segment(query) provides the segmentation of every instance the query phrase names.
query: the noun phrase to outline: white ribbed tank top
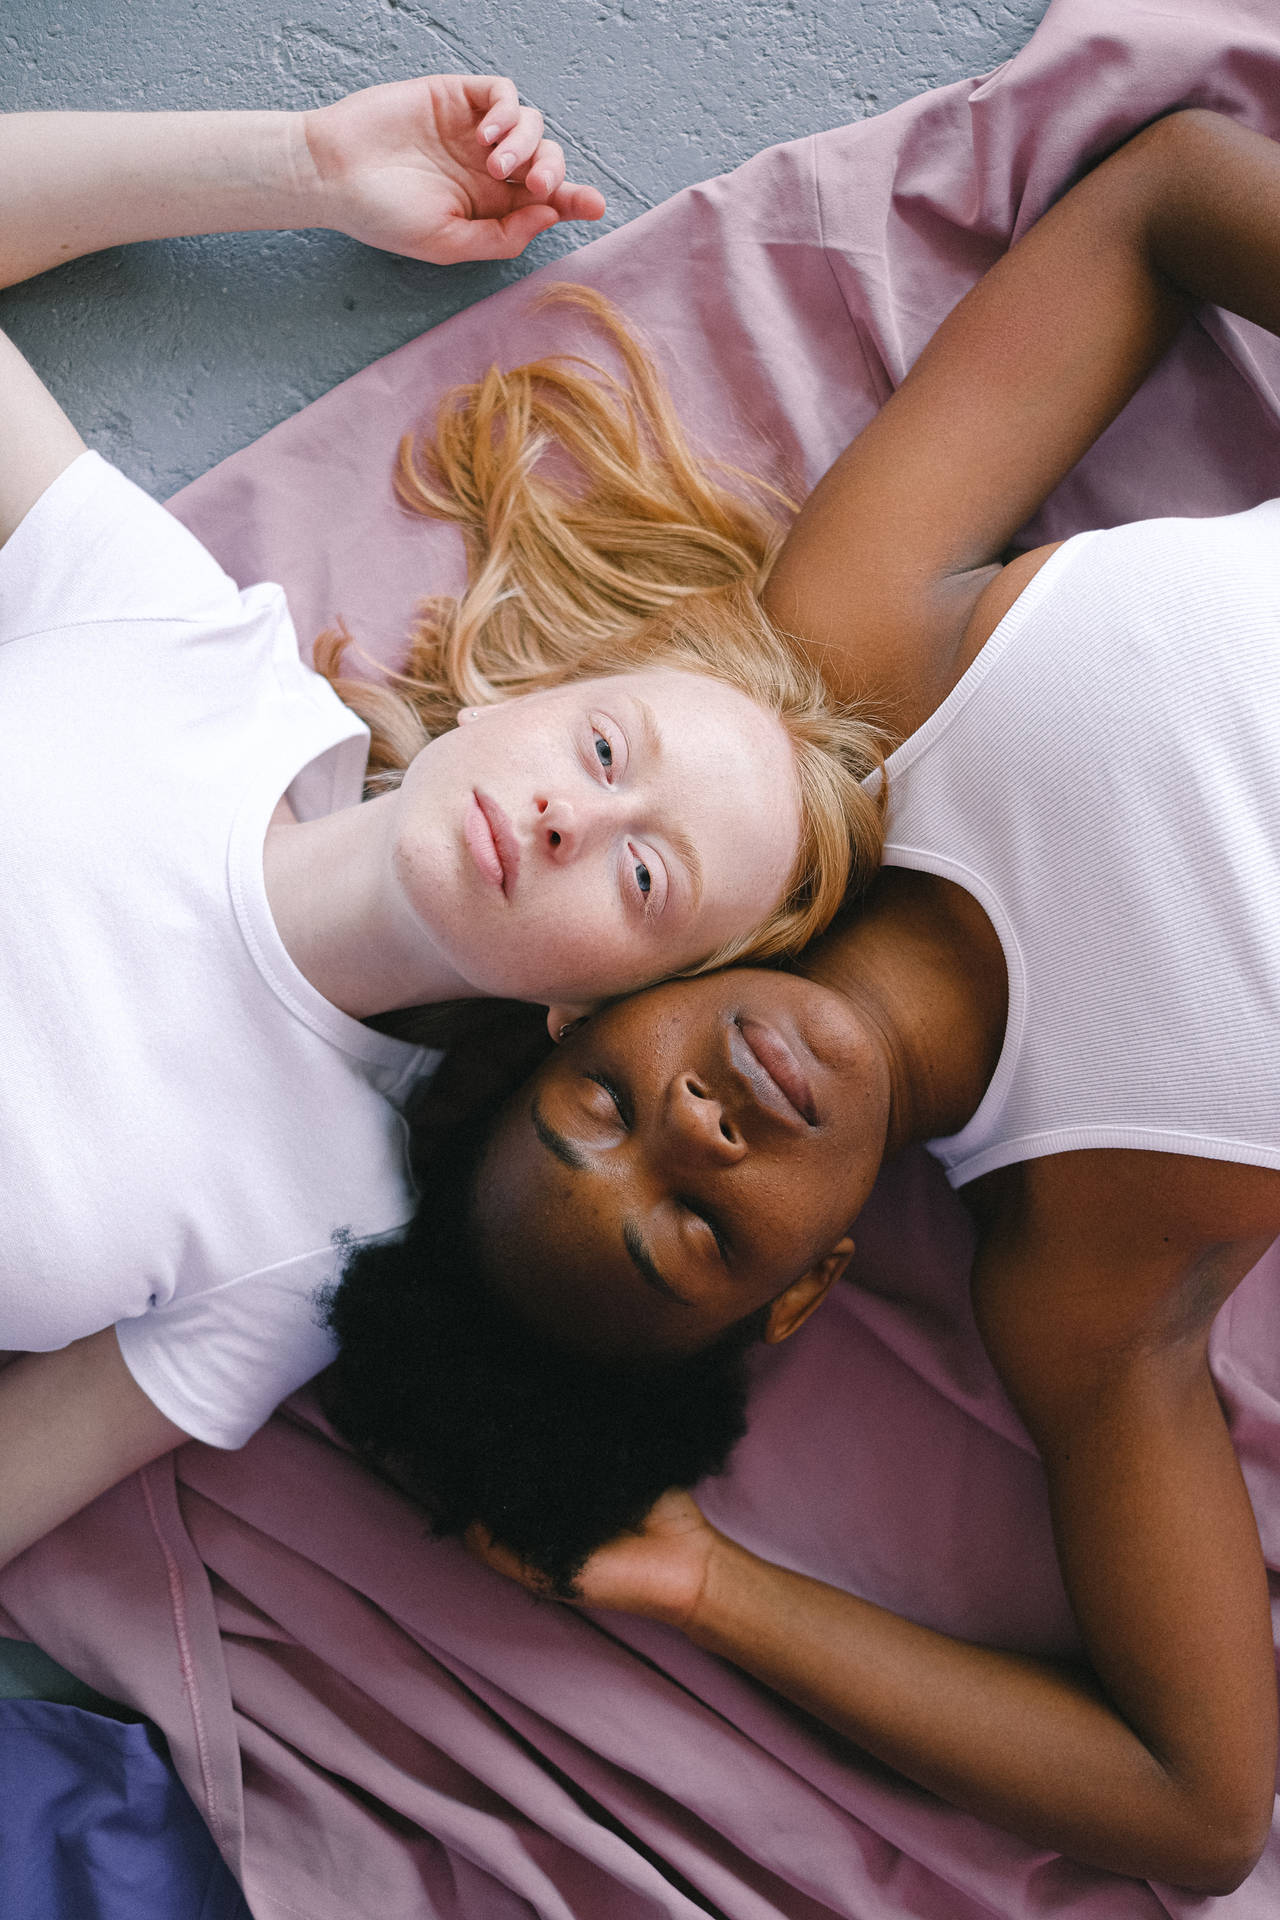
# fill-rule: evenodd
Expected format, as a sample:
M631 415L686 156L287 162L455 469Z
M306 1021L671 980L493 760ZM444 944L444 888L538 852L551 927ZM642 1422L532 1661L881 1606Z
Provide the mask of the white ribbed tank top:
M1069 1150L1104 1147L1157 1150L1280 1168L1280 500L1228 518L1149 521L1071 538L1041 567L942 706L889 758L888 864L942 874L973 894L988 914L1003 947L1009 975L1009 1023L995 1073L979 1108L961 1132L930 1144L955 1186L1010 1163Z

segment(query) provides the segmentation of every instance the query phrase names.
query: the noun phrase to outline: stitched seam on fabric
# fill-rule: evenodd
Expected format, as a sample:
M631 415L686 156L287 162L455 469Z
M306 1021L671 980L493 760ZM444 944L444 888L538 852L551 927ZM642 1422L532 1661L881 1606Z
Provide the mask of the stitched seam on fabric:
M102 627L156 625L197 626L202 624L200 618L193 615L161 614L109 617L94 617L74 621L56 622L42 628L26 630L7 636L0 644L13 644L21 640L39 638L45 635Z
M190 1708L210 1828L221 1849L226 1837L214 1787L208 1740L195 1683L195 1663L192 1655L180 1569L161 1527L146 1469L139 1474L144 1500L153 1531L164 1559L184 1687Z

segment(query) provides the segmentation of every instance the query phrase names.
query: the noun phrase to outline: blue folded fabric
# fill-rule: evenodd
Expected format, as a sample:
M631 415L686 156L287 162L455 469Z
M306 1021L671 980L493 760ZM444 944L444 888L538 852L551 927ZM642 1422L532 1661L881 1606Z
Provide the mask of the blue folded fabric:
M146 1723L125 1724L73 1706L26 1700L0 1700L0 1914L11 1920L252 1920L245 1900L167 1757L161 1735Z

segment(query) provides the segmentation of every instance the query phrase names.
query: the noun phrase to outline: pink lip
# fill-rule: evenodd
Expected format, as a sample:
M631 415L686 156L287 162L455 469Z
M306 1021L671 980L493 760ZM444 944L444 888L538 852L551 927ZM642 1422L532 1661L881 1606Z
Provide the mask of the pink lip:
M510 897L520 866L520 849L518 840L507 816L496 802L476 790L464 816L463 835L472 857L483 876Z
M775 1029L739 1014L730 1024L728 1037L731 1061L748 1082L760 1105L792 1124L798 1121L808 1128L817 1124L817 1110L811 1088L791 1048Z

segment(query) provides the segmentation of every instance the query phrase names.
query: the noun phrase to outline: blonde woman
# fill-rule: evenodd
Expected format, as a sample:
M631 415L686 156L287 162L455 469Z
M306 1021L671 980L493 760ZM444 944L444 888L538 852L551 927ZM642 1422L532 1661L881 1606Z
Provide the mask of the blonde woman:
M396 1229L412 1210L399 1105L427 1064L423 1051L366 1020L421 1004L498 994L541 1003L557 1030L604 996L738 954L788 951L831 916L852 867L867 872L878 850L879 816L858 779L877 759L874 735L833 708L754 604L772 550L769 519L697 470L641 357L630 355L635 401L542 366L448 410L437 442L407 449L401 481L411 505L455 516L471 537L476 579L460 605L426 609L407 682L370 699L378 723L377 792L361 804L369 733L330 686L304 666L279 588L237 589L195 539L84 444L20 354L0 342L0 799L6 851L6 914L0 956L7 1053L0 1083L0 1347L20 1354L0 1377L0 1559L9 1557L109 1484L190 1435L235 1447L332 1351L313 1310L343 1243ZM8 285L97 246L189 232L320 224L436 262L511 254L557 219L599 216L600 196L565 182L562 156L505 79L452 77L378 87L311 114L18 115L0 123L0 281ZM538 434L552 413L585 467L583 502L555 502L534 471ZM632 562L610 530L631 515L627 486L649 499Z

